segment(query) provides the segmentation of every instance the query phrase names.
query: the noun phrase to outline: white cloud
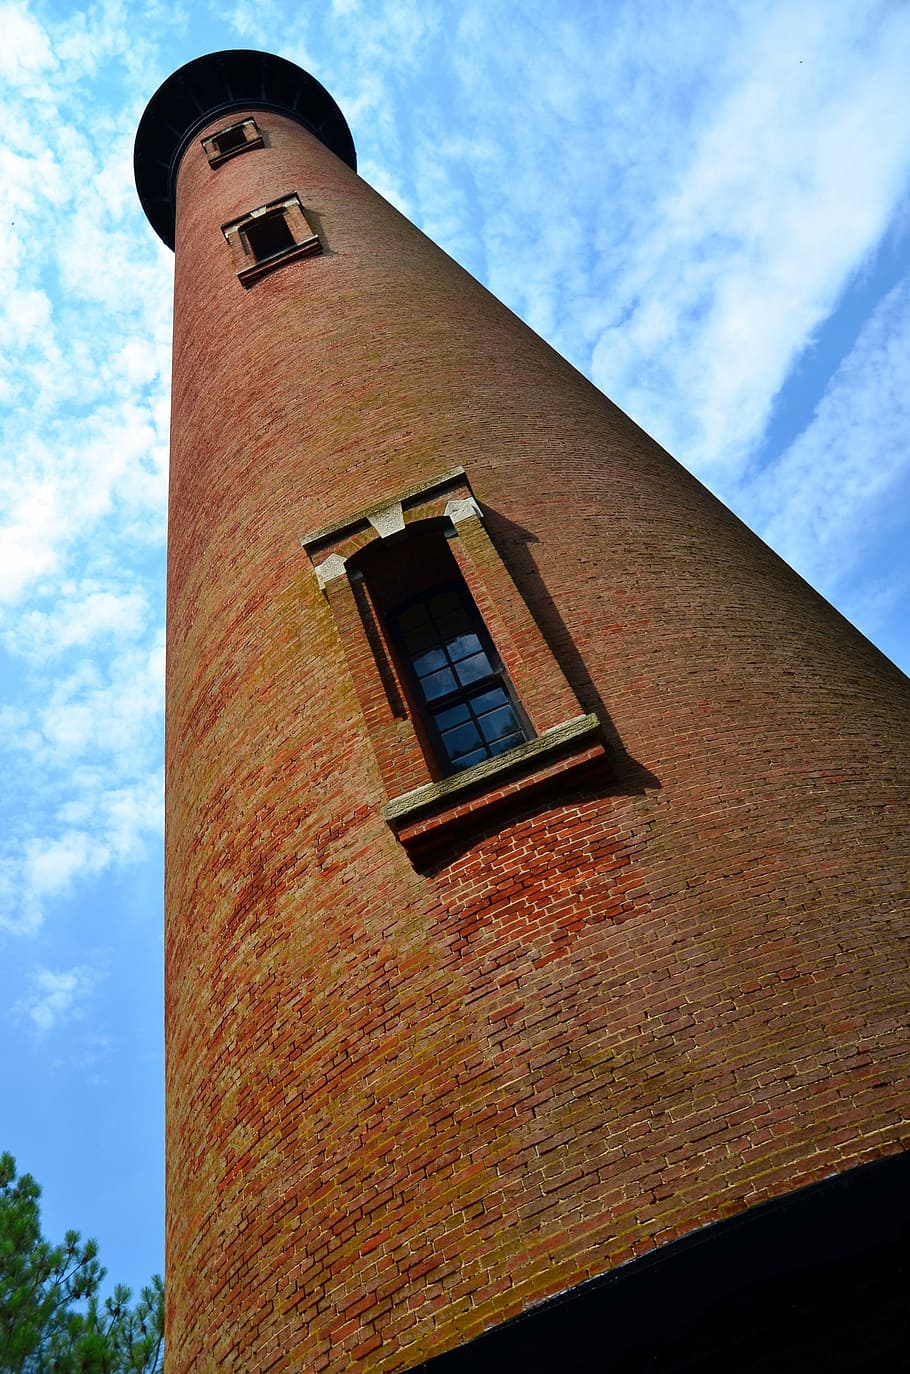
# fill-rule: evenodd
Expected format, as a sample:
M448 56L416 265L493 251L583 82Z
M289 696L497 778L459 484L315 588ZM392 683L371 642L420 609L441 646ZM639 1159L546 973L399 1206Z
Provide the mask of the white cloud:
M108 859L119 864L133 860L145 852L146 841L161 835L163 812L163 777L160 772L150 773L130 784L107 789L94 778L94 785L84 789L71 800L60 807L59 817L62 822L92 827L94 833L103 837L103 847Z
M47 34L29 12L29 6L22 0L7 0L0 7L0 32L4 36L0 48L0 77L12 86L27 90L32 86L35 78L56 64Z
M45 428L29 434L27 417L21 413L9 427L5 441L10 460L0 472L0 602L17 602L50 573L60 576L77 553L80 561L97 556L97 547L90 545L80 550L78 545L117 509L121 523L105 532L110 543L126 535L163 543L167 470L166 432L162 432L164 403L127 400L129 372L154 366L151 346L129 347L109 390L123 399L100 406L75 428L55 416ZM50 402L52 410L64 403L58 379L53 380L59 399ZM36 380L43 374L40 364L31 371Z
M160 837L163 634L160 619L161 588L150 586L149 573L163 580L170 364L170 255L153 237L137 203L132 172L132 138L144 103L170 68L169 40L188 23L185 8L155 1L103 0L58 15L23 0L0 0L0 69L8 134L0 151L0 194L10 222L4 225L6 278L0 305L2 463L0 467L0 637L3 698L0 702L0 758L6 777L0 800L0 928L34 933L50 912L111 868L139 860Z
M7 766L7 803L20 802L9 814L0 859L0 928L24 935L41 929L47 907L108 870L144 857L150 844L160 842L163 816L163 788L160 769L161 728L163 709L164 642L160 631L152 643L140 642L108 657L84 658L51 685L46 700L32 695L26 707L6 708L0 720L11 728L0 736L0 757ZM84 600L95 616L91 630L115 629L121 640L137 632L142 607L127 600L90 596ZM67 652L66 621L41 620L35 661L43 665L51 652Z
M910 277L883 299L832 379L807 428L777 460L743 490L764 537L808 578L830 593L848 577L858 560L868 556L868 543L907 523L910 498L910 467L906 442L910 429ZM892 600L895 586L868 591L869 607Z
M129 759L138 753L147 758L150 731L157 731L163 711L163 638L159 637L152 646L141 645L117 654L102 668L96 660L83 660L71 673L56 684L40 716L41 728L51 750L61 758L70 758L74 753L112 754L119 756L121 768L129 767Z
M45 661L75 647L82 647L95 640L113 638L119 640L140 638L148 623L150 612L146 592L139 584L120 591L95 579L85 579L79 583L63 582L50 610L32 609L24 611L16 620L15 629L5 632L5 647L10 654Z
M150 843L160 843L163 817L163 780L160 772L150 772L130 784L105 788L105 774L87 772L81 777L82 784L94 784L79 794L74 787L69 800L59 806L56 818L57 833L8 843L0 860L0 929L15 935L34 935L43 927L48 906L72 895L76 889L111 869L146 858Z
M730 89L711 111L703 111L691 156L677 165L672 187L659 199L650 232L632 246L613 295L613 322L602 334L593 354L594 378L681 457L697 465L741 466L768 419L773 400L790 368L881 236L895 210L910 171L910 130L890 114L902 99L910 57L910 11L893 11L879 22L861 7L772 5L743 35Z
M57 491L50 480L39 478L17 496L7 524L0 531L0 604L5 600L17 600L30 585L53 570L57 563L58 553L54 544L54 532L63 518Z
M422 225L689 465L741 472L765 427L781 384L877 243L898 204L910 167L910 130L892 114L901 105L910 55L910 12L903 7L778 2L730 4L721 19L713 4L669 4L654 23L638 3L618 3L584 18L531 6L463 4L454 16L427 9L422 24L409 30L406 5L396 28L385 6L336 17L330 34L355 99L337 90L358 142L363 170L405 208L411 207ZM433 65L435 83L414 103L407 79L414 52ZM392 33L411 35L392 61L386 45ZM355 24L359 40L351 79L347 57Z
M28 1021L41 1039L65 1023L83 1018L88 1002L101 976L99 970L81 964L67 969L55 971L40 965L33 973L30 992L14 1006L13 1012L17 1019Z
M68 831L57 839L30 841L25 847L22 869L26 895L40 900L70 892L75 876L84 876L101 872L110 859L109 848L84 831Z

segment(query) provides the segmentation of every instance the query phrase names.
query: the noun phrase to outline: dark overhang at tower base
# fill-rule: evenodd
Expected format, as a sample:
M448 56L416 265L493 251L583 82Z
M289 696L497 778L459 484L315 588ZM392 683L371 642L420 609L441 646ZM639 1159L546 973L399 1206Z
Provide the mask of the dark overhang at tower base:
M497 1374L513 1370L589 1374L665 1371L671 1374L763 1374L889 1370L904 1367L910 1334L910 1155L903 1154L854 1169L709 1226L564 1293L458 1347L412 1368L411 1374Z

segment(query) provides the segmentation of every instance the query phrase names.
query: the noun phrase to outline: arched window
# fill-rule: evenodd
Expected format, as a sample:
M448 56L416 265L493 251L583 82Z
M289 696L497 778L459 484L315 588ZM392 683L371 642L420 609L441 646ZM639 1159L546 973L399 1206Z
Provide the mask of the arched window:
M301 540L335 621L374 756L388 795L382 814L411 856L429 854L497 808L509 808L531 789L563 788L570 778L609 772L598 716L584 712L485 529L482 512L462 468L400 494L398 498L312 532Z
M353 575L363 577L397 663L421 737L443 775L459 772L524 743L534 735L489 633L447 543L443 521L421 524L387 540L375 541L359 558L351 559Z

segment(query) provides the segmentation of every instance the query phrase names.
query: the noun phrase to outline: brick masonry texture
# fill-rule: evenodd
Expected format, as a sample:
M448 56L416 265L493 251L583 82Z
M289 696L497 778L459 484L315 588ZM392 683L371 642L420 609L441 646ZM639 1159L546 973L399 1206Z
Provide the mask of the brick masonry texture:
M910 683L620 411L302 129L277 114L255 112L266 144L212 170L198 141L185 153L178 179L167 684L167 1355L169 1371L403 1370L562 1289L703 1224L906 1144L908 812ZM300 538L463 465L485 514L485 529L579 704L602 720L612 774L566 779L545 794L523 793L416 866L381 816L388 798L336 622ZM244 290L220 226L295 190L323 244L322 255L286 264Z

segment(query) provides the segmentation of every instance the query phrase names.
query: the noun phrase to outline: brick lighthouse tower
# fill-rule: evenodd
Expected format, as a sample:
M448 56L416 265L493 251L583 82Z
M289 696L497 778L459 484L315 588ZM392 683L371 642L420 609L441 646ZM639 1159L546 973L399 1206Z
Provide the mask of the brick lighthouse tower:
M910 889L910 683L650 438L358 177L350 133L332 97L310 77L279 57L232 51L192 61L161 86L139 126L135 168L144 210L176 255L168 588L166 918L168 1370L187 1371L579 1369L765 1370L863 1367L860 1356L895 1349L906 1250L907 960L901 943Z

